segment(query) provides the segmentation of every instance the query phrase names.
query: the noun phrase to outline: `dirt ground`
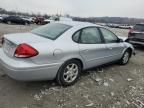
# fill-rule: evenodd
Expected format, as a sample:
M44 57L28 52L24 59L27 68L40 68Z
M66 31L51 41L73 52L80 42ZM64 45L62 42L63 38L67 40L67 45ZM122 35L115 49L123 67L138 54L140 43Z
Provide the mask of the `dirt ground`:
M124 66L121 66L117 64L113 64L93 69L82 73L81 77L78 82L74 85L69 87L64 88L59 86L53 81L30 82L22 82L16 81L10 78L6 75L0 70L0 108L144 108L144 52L144 47L135 46L137 55L132 57L128 65ZM7 34L5 33L25 32L37 27L36 25L26 26L0 24L0 35ZM127 36L128 30L112 29L116 34L123 36Z

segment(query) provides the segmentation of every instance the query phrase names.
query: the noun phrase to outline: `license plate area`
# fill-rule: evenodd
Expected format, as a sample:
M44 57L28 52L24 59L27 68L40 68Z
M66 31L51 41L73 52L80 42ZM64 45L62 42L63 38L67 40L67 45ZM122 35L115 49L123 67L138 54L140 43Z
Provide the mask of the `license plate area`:
M3 46L4 52L10 56L13 56L16 46L15 44L10 41L5 39Z

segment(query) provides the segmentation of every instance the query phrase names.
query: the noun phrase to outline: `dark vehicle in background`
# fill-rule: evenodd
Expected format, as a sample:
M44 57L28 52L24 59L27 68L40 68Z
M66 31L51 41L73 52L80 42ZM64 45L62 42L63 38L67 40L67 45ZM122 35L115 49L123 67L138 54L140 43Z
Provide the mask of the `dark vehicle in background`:
M34 21L34 23L38 24L40 24L38 25L43 24L44 20L44 17L36 17Z
M13 24L11 23L17 24L21 24L26 25L30 24L30 21L22 18L18 16L9 16L4 18L3 17L3 22L9 24Z
M137 24L133 27L134 28L130 30L128 34L128 39L129 43L133 44L144 45L144 24Z
M33 23L34 22L33 17L22 16L21 18L30 22L31 23Z

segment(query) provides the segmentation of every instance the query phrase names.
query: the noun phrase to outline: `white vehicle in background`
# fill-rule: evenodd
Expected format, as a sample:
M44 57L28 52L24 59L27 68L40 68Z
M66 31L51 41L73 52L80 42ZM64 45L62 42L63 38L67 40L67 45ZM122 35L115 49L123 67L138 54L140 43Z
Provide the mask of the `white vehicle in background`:
M56 20L52 20L50 17L50 19L46 19L42 22L45 24L47 24L55 21Z
M3 18L4 17L0 16L0 22L2 22Z
M73 21L72 18L64 17L59 17L53 16L48 19L45 19L44 22L44 24L53 23L51 22L60 21Z
M59 21L73 21L72 18L65 17L61 17L60 16Z
M132 26L127 24L123 24L119 26L119 28L124 29L132 29L134 27Z

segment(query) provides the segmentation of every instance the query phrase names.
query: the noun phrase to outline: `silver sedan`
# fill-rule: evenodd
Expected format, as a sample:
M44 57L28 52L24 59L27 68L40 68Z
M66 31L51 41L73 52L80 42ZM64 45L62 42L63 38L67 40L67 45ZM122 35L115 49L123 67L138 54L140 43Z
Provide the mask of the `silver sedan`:
M3 36L2 42L3 46L0 49L0 68L9 76L14 79L19 80L26 81L47 80L51 80L56 79L59 84L65 86L71 85L75 83L78 79L82 70L88 69L97 66L112 62L118 61L119 63L123 65L127 64L130 58L134 52L134 49L131 44L125 42L121 39L117 37L114 33L104 27L95 24L79 22L70 21L68 22L57 22L42 26L33 30L30 32L26 33L8 34Z

